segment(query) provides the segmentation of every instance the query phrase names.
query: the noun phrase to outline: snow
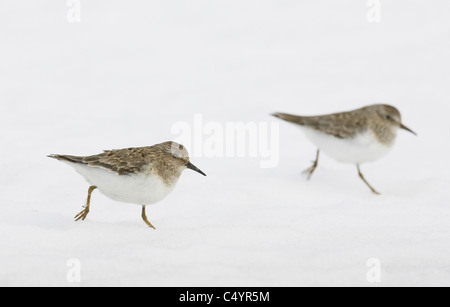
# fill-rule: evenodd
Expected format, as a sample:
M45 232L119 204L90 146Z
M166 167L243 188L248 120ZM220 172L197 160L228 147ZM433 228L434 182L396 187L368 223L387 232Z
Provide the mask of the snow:
M0 208L0 286L401 286L450 286L449 134L450 2L413 0L381 1L381 22L368 22L366 1L268 1L254 0L180 1L81 1L81 22L68 22L66 2L45 1L12 1L0 3L0 92L2 111L0 115ZM141 219L139 206L114 202L95 190L87 220L74 223L73 218L83 207L89 185L72 168L45 156L49 154L90 155L106 149L151 145L179 137L171 131L175 124L185 121L194 127L196 116L201 114L204 129L207 123L273 123L279 130L277 167L262 168L259 155L215 157L198 151L190 160L209 176L205 177L186 169L174 191L163 201L147 208L147 216L157 230L149 229ZM315 157L316 148L295 128L270 116L274 111L310 115L349 110L380 101L398 107L405 124L418 133L418 137L400 130L395 148L383 159L361 167L366 178L382 195L374 196L357 175L356 168L321 156L320 165L309 182L300 173ZM379 261L380 283L367 278L373 268L370 259ZM69 279L73 263L79 263L80 280Z

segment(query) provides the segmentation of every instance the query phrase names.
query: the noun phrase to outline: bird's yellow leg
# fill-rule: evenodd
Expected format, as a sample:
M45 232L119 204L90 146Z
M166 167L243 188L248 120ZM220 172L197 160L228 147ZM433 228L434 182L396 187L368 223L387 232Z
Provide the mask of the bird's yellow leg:
M357 168L359 176L366 184L371 190L374 194L380 195L380 193L373 188L367 181L364 177L360 170L359 165L357 165Z
M320 152L320 151L318 148L316 155L316 159L317 160L313 161L313 165L309 168L303 171L303 173L308 175L307 180L309 180L314 172L318 165L319 156Z
M83 210L74 217L76 221L81 220L79 219L84 220L89 212L91 195L93 191L98 187L94 186L90 186L88 190L88 195L86 204Z
M154 229L157 229L148 221L145 211L145 205L142 205L142 213L141 215L144 222L150 227Z

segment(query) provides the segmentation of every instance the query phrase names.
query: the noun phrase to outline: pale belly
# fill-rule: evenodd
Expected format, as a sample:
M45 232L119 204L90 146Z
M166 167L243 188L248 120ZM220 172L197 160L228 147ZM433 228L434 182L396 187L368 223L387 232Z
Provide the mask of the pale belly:
M85 165L67 162L70 165L92 185L96 186L100 192L109 198L116 201L141 205L147 205L156 203L165 198L174 188L177 182L175 182L170 186L166 185L156 174L151 176L137 175L118 175L106 169L95 167L90 167Z
M391 150L392 146L387 146L379 142L373 134L369 131L362 133L351 139L342 139L326 134L320 132L310 128L301 127L302 130L307 138L320 149L320 151L340 162L345 163L358 164L375 161L386 155Z

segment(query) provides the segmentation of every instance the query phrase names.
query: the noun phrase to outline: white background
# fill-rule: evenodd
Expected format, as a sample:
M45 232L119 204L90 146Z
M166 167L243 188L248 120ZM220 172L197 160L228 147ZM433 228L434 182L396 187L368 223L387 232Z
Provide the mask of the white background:
M262 0L194 1L81 1L81 21L68 22L66 1L42 1L2 1L0 5L0 286L48 285L53 286L330 286L406 286L450 285L450 252L449 169L450 143L449 105L450 1L381 0L381 23L368 22L366 1L266 1ZM185 121L194 124L194 114L201 114L204 122L279 122L280 131L278 168L262 169L258 158L209 158L196 155L190 160L207 174L207 178L186 170L172 194L146 211L157 230L148 229L140 218L140 207L115 202L94 191L90 215L83 222L72 221L85 202L88 184L68 166L45 156L52 153L87 155L99 153L104 149L151 145L178 137L170 132L176 122ZM354 166L340 164L324 156L310 182L299 173L310 165L316 151L299 130L268 115L274 111L313 115L353 109L376 102L390 103L400 109L405 124L418 133L418 137L400 130L395 148L388 157L361 167L366 177L383 195L374 196L358 177ZM369 283L366 277L368 258L380 259L381 283ZM67 282L67 260L77 258L81 266L81 283Z

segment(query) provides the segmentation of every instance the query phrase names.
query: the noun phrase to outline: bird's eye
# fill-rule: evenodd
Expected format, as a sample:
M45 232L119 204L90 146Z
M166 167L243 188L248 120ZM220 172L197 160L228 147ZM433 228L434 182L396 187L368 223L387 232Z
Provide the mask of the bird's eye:
M385 117L387 120L391 120L392 119L390 115L386 115Z
M176 159L179 158L174 154L172 154L172 157Z

